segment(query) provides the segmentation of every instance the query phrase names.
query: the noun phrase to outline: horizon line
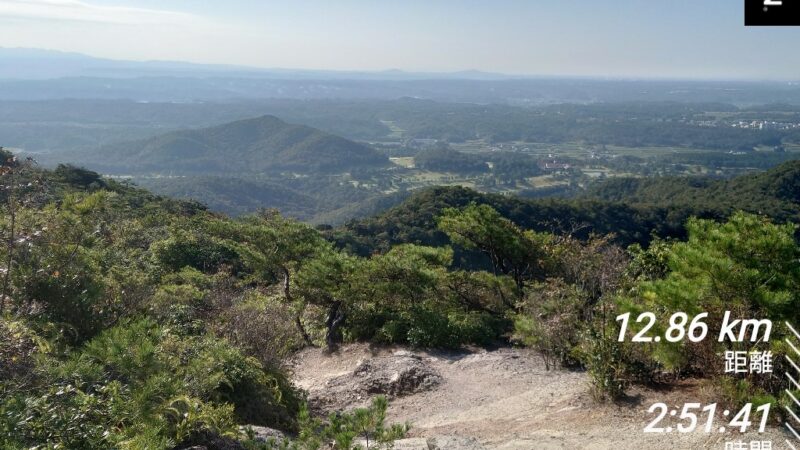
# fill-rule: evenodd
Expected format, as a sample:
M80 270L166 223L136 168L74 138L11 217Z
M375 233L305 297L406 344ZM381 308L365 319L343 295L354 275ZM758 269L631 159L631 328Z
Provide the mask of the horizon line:
M66 56L74 56L103 61L119 63L154 64L172 64L192 66L204 66L208 69L215 69L223 71L281 72L316 73L327 73L341 75L378 75L392 73L421 77L430 76L436 78L421 78L414 80L399 80L379 79L367 81L416 81L449 79L454 80L479 81L505 81L576 79L598 81L650 81L727 82L774 83L800 84L800 78L761 78L710 76L691 77L684 76L624 75L579 74L560 73L556 74L513 73L473 68L446 70L407 69L396 67L381 69L348 69L266 66L169 59L123 59L92 55L87 53L50 48L28 47L9 47L0 45L0 50L29 51L58 54ZM474 78L460 78L456 76L465 74L484 75L486 79ZM33 80L30 78L7 78L4 80ZM57 77L52 79L73 78L71 77ZM107 78L87 76L85 78Z

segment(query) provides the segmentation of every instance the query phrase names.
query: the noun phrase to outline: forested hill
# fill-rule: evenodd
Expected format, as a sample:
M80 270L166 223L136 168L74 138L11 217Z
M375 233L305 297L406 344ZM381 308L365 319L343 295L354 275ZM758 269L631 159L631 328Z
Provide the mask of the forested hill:
M418 192L401 204L374 217L352 221L339 228L329 231L329 235L339 246L362 255L384 251L399 243L411 243L436 246L448 244L449 240L445 234L438 230L436 221L446 208L462 208L472 203L489 205L502 215L523 228L560 233L574 232L578 237L587 237L592 233L603 234L614 233L620 243L648 242L652 231L659 235L681 235L684 219L690 215L688 211L675 212L672 216L664 210L631 206L623 203L589 200L569 201L561 199L540 199L534 200L495 194L486 194L462 187L436 187Z
M789 221L800 222L800 161L793 161L756 175L747 175L728 180L701 178L625 179L608 181L586 197L571 200L555 199L532 199L480 193L463 187L438 187L416 193L403 203L375 217L353 221L329 234L341 246L361 254L382 251L398 243L415 243L439 246L448 242L446 235L437 230L436 220L447 207L463 207L471 203L487 204L523 228L560 233L572 233L583 238L593 233L602 234L614 233L619 244L646 243L654 236L684 238L685 234L684 224L689 217L724 219L739 210L766 215L780 222Z
M716 179L705 177L620 178L614 178L593 186L584 196L588 198L605 201L657 206L690 206L696 209L715 210L725 212L741 209L766 215L782 220L797 217L798 205L800 201L800 161L790 161L763 173L742 176L731 179Z
M73 202L80 196L101 192L106 209L105 213L116 215L115 219L149 218L155 213L171 216L188 218L198 215L210 217L222 217L216 213L209 211L205 205L195 201L176 199L155 194L127 183L104 177L95 172L70 165L59 164L54 170L41 169L26 162L28 168L24 170L20 169L16 179L18 192L9 193L10 189L6 187L0 191L0 203L6 205L14 199L22 206L32 209L46 210L48 205L62 207ZM10 161L14 155L0 147L0 161Z
M286 123L272 115L233 122L208 128L170 132L153 138L110 145L81 154L78 162L86 164L93 169L110 173L235 174L257 174L266 172L287 171L302 173L332 173L361 168L381 167L389 163L387 158L368 146L306 126Z

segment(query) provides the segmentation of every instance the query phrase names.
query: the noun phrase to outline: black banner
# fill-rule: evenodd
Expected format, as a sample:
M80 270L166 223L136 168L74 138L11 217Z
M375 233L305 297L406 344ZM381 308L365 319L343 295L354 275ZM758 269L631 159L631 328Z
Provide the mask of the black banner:
M796 26L800 25L800 0L745 0L745 26Z

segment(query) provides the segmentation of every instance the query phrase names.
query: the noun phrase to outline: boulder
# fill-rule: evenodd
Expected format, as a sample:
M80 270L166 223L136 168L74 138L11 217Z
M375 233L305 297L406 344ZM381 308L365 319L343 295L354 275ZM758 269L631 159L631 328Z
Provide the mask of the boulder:
M485 448L477 439L472 437L452 436L436 436L427 439L428 450L485 450Z
M276 443L283 441L287 436L282 432L278 430L266 427L253 425L241 426L241 431L248 436L252 436L254 441L265 443L269 442L271 440Z
M438 372L432 368L429 362L425 359L407 352L398 352L392 355L376 357L363 361L351 372L329 380L323 388L309 394L309 400L314 408L320 410L339 410L347 408L354 404L363 403L378 395L384 395L388 397L400 397L430 390L439 385L442 379Z

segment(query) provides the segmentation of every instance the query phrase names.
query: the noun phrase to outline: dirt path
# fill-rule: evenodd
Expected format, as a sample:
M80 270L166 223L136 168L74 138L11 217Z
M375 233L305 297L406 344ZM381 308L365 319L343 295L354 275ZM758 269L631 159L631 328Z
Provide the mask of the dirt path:
M672 408L680 409L684 402L709 402L710 393L698 385L688 383L679 389L668 391L636 390L628 405L599 405L591 399L586 374L561 370L547 371L538 356L526 350L506 349L458 353L412 352L396 348L371 349L363 344L345 346L337 354L325 355L320 349L308 349L297 355L291 362L296 384L309 391L311 397L327 396L330 408L350 408L364 405L370 397L355 387L364 374L352 374L364 361L379 361L389 357L392 364L400 364L393 360L398 354L417 357L441 376L439 384L429 390L395 398L390 403L389 420L412 423L411 438L398 445L397 449L428 450L431 437L439 441L438 448L523 450L534 449L717 449L724 450L726 441L772 440L774 448L787 448L784 434L777 430L769 430L764 436L753 433L744 436L737 433L645 434L642 429L653 416L647 414L648 407L655 402L664 402ZM342 391L343 380L355 380L352 389ZM340 389L336 394L325 393L334 386ZM667 418L661 426L676 425ZM444 436L459 436L459 441Z

